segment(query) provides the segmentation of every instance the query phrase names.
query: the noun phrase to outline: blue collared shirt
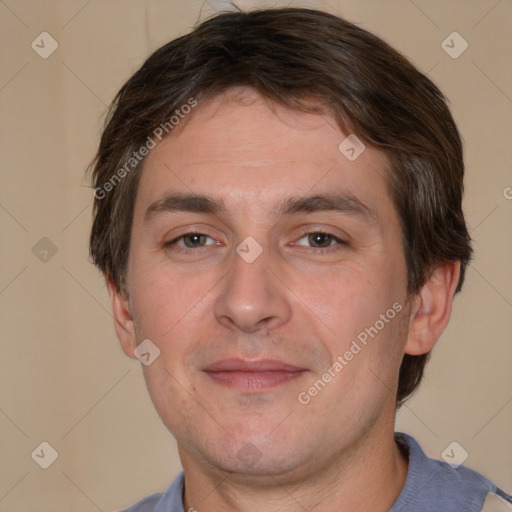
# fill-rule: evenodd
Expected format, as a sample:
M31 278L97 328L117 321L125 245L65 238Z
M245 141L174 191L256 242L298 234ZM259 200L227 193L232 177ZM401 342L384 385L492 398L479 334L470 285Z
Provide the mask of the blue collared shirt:
M490 481L478 473L463 466L453 468L447 463L427 457L415 439L408 435L398 433L394 436L409 454L409 465L407 478L401 493L389 512L512 512L512 497L506 494ZM180 473L165 492L151 495L143 499L123 512L185 512L183 502L184 474Z

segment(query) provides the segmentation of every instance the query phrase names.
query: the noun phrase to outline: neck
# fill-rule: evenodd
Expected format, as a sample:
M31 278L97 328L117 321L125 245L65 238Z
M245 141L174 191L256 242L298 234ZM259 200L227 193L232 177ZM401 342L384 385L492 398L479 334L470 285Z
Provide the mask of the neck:
M267 476L241 475L221 470L210 465L205 466L205 460L196 460L180 446L180 453L186 477L184 500L185 510L227 512L260 510L286 512L320 511L325 512L337 512L341 511L364 512L370 509L374 512L387 512L399 496L407 476L408 462L395 442L392 427L384 437L381 432L377 435L367 435L342 453L336 454L328 464L311 469L312 464L291 475Z

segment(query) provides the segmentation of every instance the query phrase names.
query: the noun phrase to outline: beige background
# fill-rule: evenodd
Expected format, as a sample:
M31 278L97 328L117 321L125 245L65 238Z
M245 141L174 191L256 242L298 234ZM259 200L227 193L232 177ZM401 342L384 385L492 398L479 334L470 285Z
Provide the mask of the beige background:
M1 253L0 284L1 332L0 389L0 511L25 512L114 510L126 506L147 494L165 489L180 469L174 440L163 427L147 396L139 363L124 356L116 340L104 281L88 261L88 233L90 228L92 195L83 174L97 146L102 116L118 88L155 48L185 32L225 2L102 0L45 1L0 0L0 106L1 182L0 199ZM313 2L285 2L289 5L307 5L335 12L375 32L400 50L433 79L448 96L465 141L467 168L465 209L475 243L476 257L468 271L466 287L456 301L453 319L435 351L421 390L399 413L397 429L416 435L429 455L437 457L455 440L470 454L466 462L512 493L512 270L512 198L512 172L510 142L512 135L512 82L511 51L512 1L335 0ZM470 44L458 59L450 58L440 43L455 30ZM30 455L45 440L60 455L48 469L41 469ZM60 46L45 60L30 47L43 30L49 32ZM32 250L42 237L50 239L58 251L44 260L45 240ZM269 3L241 1L239 6L263 6Z

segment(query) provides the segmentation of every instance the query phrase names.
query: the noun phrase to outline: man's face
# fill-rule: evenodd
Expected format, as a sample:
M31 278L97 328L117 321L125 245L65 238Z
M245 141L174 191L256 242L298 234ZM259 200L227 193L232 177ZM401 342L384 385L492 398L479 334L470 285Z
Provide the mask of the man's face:
M216 467L247 474L279 474L315 471L316 467L351 450L363 436L377 438L394 423L396 381L407 335L406 274L399 221L385 185L387 161L382 153L368 146L353 162L338 147L345 137L331 117L296 112L268 103L250 89L235 89L198 106L186 124L156 147L145 162L136 200L130 249L128 279L137 344L148 338L160 349L160 356L143 370L149 392L162 420L177 439L184 462L205 460Z

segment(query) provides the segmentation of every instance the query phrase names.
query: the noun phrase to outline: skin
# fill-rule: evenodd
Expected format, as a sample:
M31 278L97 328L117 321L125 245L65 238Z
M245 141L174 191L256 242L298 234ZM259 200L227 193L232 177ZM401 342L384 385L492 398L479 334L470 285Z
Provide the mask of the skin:
M387 511L399 495L406 479L408 462L394 442L395 400L399 366L404 353L419 354L430 351L448 322L459 273L459 263L441 264L416 297L406 297L407 280L399 220L386 187L387 159L383 153L369 145L355 161L349 161L337 148L346 136L329 115L306 114L270 104L249 88L236 88L199 105L181 126L149 153L144 165L135 205L128 270L128 296L122 296L108 280L118 338L125 353L135 359L134 348L148 338L160 349L160 356L143 369L149 393L163 422L176 438L185 474L185 510L214 511ZM203 369L216 360L234 357L246 360L275 359L306 369L299 377L269 390L245 392L218 384ZM376 214L374 219L354 212L322 211L276 215L276 206L287 199L327 193L352 194ZM372 325L396 303L403 307L305 406L297 400L298 394L308 390L350 347L357 335ZM224 212L157 211L144 216L150 206L170 193L203 194L225 204ZM249 264L235 250L247 236L252 236L263 252ZM334 235L312 239L307 235L321 231ZM178 238L188 233L205 234L199 238Z

